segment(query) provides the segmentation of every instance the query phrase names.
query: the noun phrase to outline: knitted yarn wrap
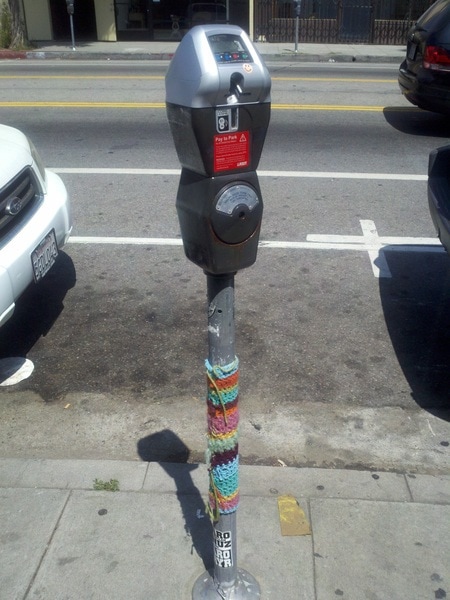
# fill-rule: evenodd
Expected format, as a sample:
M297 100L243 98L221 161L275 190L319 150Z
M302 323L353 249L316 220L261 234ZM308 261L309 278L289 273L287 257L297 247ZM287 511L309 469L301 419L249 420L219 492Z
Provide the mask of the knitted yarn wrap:
M209 511L213 520L217 521L221 514L228 514L237 510L239 499L239 489L238 472L239 468L238 445L238 424L239 420L238 399L239 363L237 356L233 362L225 366L212 366L207 359L205 362L207 377L208 392L207 397L207 416L208 432L207 461L209 473Z

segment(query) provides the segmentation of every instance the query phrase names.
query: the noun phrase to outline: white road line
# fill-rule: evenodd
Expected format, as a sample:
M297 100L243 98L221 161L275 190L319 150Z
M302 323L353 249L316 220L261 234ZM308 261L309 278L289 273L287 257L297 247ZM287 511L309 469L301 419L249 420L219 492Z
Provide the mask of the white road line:
M378 242L375 246L381 245L383 246L396 245L400 244L406 246L436 246L434 245L440 246L441 244L437 237L430 238L420 237L403 237L379 236ZM363 242L364 238L356 235L330 235L308 234L306 239L310 242L322 242L324 241L330 244L342 244L357 245ZM366 244L367 247L370 246Z
M182 169L161 169L139 168L49 168L50 171L59 174L97 174L102 175L106 174L131 175L168 175L173 176L180 175Z
M380 173L334 172L295 171L258 171L258 175L264 177L279 177L302 178L314 178L337 179L353 179L376 180L412 181L428 181L428 175L402 174Z
M392 276L386 260L381 244L377 251L368 251L369 257L371 262L373 273L376 278L382 277L391 278ZM361 227L363 232L363 236L368 243L379 243L379 236L374 222L369 220L360 220Z
M427 181L428 175L405 174L385 173L331 172L301 171L258 171L258 176L262 177L293 178L343 179L383 180L402 181ZM182 170L178 169L157 169L135 168L51 168L50 170L58 174L111 175L148 175L179 176Z
M376 278L388 278L392 277L385 254L386 249L398 252L433 252L442 253L446 252L437 238L389 237L379 237L374 221L366 220L360 220L363 236L333 235L319 235L315 234L307 235L307 242L273 241L259 241L259 248L303 250L330 250L367 252L369 256L373 273ZM154 238L74 236L70 238L69 243L78 244L85 244L167 246L182 246L182 240L178 238Z
M394 249L398 251L445 252L438 238L394 238L396 237L383 238L379 236L374 222L370 220L360 220L361 227L363 232L363 236L313 235L308 235L306 239L310 242L321 243L332 243L338 248L347 249L351 242L362 250L367 251L370 259L373 272L376 278L388 278L392 277L386 258L385 252L385 248Z
M328 236L324 235L317 236L307 235L308 241L304 242L270 241L259 241L259 248L297 249L357 251L376 251L380 249L380 244L356 243L340 243L339 241L331 242L325 241ZM439 240L430 237L428 242L424 244L419 242L412 242L402 243L403 238L397 238L396 241L388 244L381 244L381 249L394 250L397 252L445 252ZM324 241L313 241L310 237L322 238ZM429 238L417 238L417 240L424 240ZM330 236L335 239L340 236ZM404 238L409 240L412 238Z
M368 252L374 276L378 278L388 278L392 276L386 259L384 250L388 247L392 250L403 252L445 252L438 238L388 237L379 237L374 221L366 220L360 220L363 236L343 235L321 235L309 234L305 242L273 241L260 241L259 248L330 250ZM305 171L264 171L258 171L259 177L291 178L348 179L407 181L427 181L428 175L384 173L368 173ZM53 172L60 174L132 175L147 175L180 176L181 169L119 168L51 168ZM72 236L69 242L77 244L151 245L166 246L182 246L182 240L178 238L143 238L121 237L82 237Z
M387 238L380 237L377 243L366 243L364 236L358 236L316 235L312 234L307 236L307 241L300 242L288 241L278 241L260 240L259 248L303 250L301 249L324 250L375 251L384 248L407 252L445 252L438 238L404 238L400 237L396 238L391 237ZM147 245L170 246L182 246L182 240L177 238L143 238L125 237L71 236L69 242L75 244L99 244L122 245ZM346 241L350 236L354 239L353 243ZM341 236L343 241L340 241Z
M150 246L154 245L163 246L182 246L182 240L175 238L147 238L125 237L110 237L101 236L103 237L91 236L71 236L68 243L83 244L130 245L145 245Z

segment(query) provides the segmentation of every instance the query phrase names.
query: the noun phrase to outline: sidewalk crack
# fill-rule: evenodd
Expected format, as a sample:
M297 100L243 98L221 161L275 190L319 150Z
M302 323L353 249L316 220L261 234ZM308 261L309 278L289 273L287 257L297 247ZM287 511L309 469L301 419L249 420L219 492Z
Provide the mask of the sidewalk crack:
M58 517L55 525L48 541L37 566L23 597L23 600L26 600L30 592L38 574L42 564L48 552L56 532L58 529L63 515L65 511L66 507L73 492L71 489L68 494L65 502Z

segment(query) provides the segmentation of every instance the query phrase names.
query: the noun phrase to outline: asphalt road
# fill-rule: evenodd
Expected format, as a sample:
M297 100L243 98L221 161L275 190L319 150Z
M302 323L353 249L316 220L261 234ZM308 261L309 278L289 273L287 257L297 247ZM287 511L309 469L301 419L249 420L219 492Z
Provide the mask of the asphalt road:
M395 67L388 65L296 65L270 64L273 83L271 122L259 168L265 210L257 263L236 275L236 345L241 364L241 456L248 462L318 465L442 471L447 469L450 337L448 302L450 297L449 258L436 243L425 194L429 150L449 142L450 123L442 117L410 107L398 92ZM14 386L0 388L0 453L5 456L148 458L154 450L145 445L155 432L171 430L191 449L191 458L198 461L204 450L203 360L206 355L206 277L183 256L175 207L179 166L164 111L164 63L0 63L0 122L20 127L33 139L47 165L60 173L71 193L74 223L73 238L42 285L27 292L13 318L0 332L0 357L27 356L36 366L31 377ZM166 458L177 458L177 448L159 449Z

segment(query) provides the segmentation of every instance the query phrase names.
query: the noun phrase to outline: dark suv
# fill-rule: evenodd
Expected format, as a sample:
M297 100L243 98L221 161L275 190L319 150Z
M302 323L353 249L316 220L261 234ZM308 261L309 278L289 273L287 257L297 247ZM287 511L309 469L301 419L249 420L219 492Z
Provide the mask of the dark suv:
M450 0L438 0L422 15L408 33L406 57L400 67L398 79L401 90L407 100L421 108L439 113L450 114Z

